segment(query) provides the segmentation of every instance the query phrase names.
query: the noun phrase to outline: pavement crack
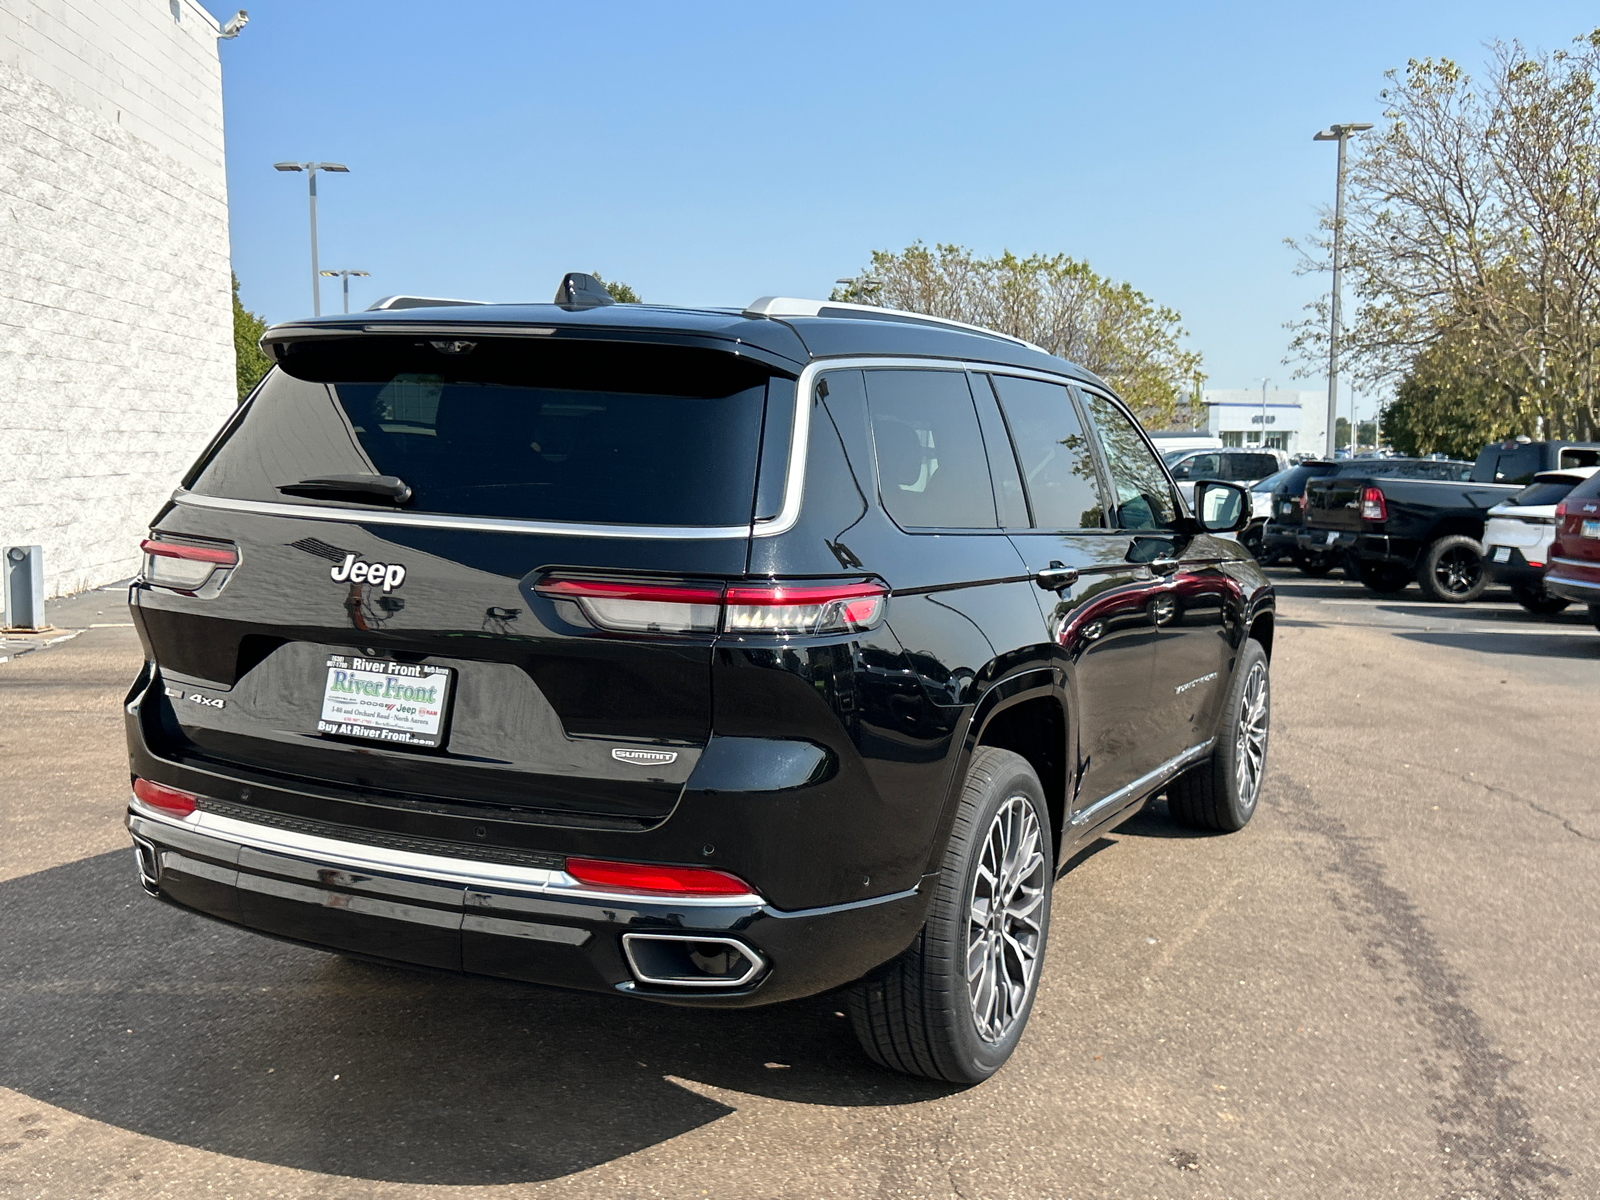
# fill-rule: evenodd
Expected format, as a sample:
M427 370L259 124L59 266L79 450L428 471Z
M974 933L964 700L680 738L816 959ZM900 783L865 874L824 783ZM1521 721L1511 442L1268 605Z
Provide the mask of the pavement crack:
M1490 793L1506 797L1524 805L1543 816L1559 821L1568 832L1581 839L1593 842L1600 842L1600 836L1580 829L1568 818L1556 811L1546 808L1535 801L1510 790L1466 775L1458 776L1464 782L1478 785Z
M1335 907L1358 917L1370 931L1366 958L1380 973L1397 969L1408 980L1420 1019L1431 1035L1442 1069L1429 1080L1441 1086L1432 1109L1441 1159L1450 1183L1449 1197L1482 1197L1497 1200L1545 1200L1558 1194L1558 1180L1571 1172L1550 1158L1510 1075L1516 1063L1498 1050L1470 1002L1468 982L1452 967L1414 901L1391 881L1367 841L1317 805L1310 786L1279 777L1276 793L1286 798L1285 815L1300 832L1322 839L1333 855L1319 873L1331 889Z

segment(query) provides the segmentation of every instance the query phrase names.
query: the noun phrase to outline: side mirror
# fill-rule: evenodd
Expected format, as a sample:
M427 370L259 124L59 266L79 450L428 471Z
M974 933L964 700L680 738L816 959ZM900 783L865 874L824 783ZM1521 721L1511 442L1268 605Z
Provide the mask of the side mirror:
M1252 510L1251 499L1246 488L1237 484L1214 481L1201 481L1195 485L1194 510L1196 522L1204 532L1214 534L1237 532L1247 526Z

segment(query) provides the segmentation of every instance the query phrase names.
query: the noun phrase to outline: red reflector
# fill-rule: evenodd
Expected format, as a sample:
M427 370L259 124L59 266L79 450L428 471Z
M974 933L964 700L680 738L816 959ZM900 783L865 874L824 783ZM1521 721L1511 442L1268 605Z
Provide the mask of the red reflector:
M149 555L210 563L230 567L237 565L238 557L236 548L221 546L202 546L151 539L141 541L141 550Z
M133 782L133 792L140 801L149 806L179 817L185 817L196 811L197 797L191 793L149 781L142 778L136 778Z
M629 863L568 857L566 861L566 872L580 882L593 886L669 895L746 895L753 891L744 881L726 872L704 868Z

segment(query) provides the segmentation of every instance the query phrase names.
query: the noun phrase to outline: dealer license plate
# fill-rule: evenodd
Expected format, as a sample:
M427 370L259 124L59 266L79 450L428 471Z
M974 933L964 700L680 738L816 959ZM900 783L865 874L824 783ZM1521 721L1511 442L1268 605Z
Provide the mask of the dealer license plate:
M1504 563L1509 562L1511 551L1510 547L1501 546L1494 549L1493 556L1493 561L1497 563Z
M1334 530L1330 530L1326 532L1325 541L1325 546L1331 546L1336 542L1338 535L1338 531Z
M1581 535L1590 538L1600 538L1600 520L1583 520L1581 527Z
M317 732L408 746L429 748L440 746L454 672L449 668L368 659L357 656L330 655L326 661L327 675Z
M1290 515L1293 510L1292 502L1283 502L1280 506L1280 511L1282 515Z

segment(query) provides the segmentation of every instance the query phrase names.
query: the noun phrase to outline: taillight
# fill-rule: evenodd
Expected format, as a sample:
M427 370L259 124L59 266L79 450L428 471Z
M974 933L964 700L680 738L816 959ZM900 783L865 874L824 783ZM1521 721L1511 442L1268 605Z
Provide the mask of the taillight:
M1302 513L1308 512L1310 507L1309 489L1308 485L1303 491L1299 499L1301 509Z
M876 624L882 616L886 601L887 589L875 584L831 585L774 585L729 586L726 599L726 631L790 634L808 634L865 630Z
M1567 512L1566 501L1564 500L1557 503L1554 510L1554 519L1558 523L1567 516Z
M534 590L556 602L565 620L621 632L689 634L737 633L795 635L864 631L881 622L889 590L875 583L785 583L777 581L735 585L599 580L551 575L537 583Z
M721 586L638 583L547 577L536 586L537 591L555 600L575 603L589 622L601 628L629 632L712 633L717 631L722 595Z
M235 567L239 560L237 548L230 543L207 543L169 540L165 538L151 538L140 542L145 556L144 579L150 585L191 594L210 582L215 572Z
M750 886L733 874L708 868L643 864L568 857L565 866L566 872L581 883L591 886L650 894L686 896L742 896L752 894Z
M194 794L141 778L135 778L133 782L133 793L143 803L162 812L179 817L186 817L196 811L197 798Z
M1387 521L1387 516L1386 500L1382 491L1377 486L1369 486L1363 489L1360 509L1362 519L1374 521Z

